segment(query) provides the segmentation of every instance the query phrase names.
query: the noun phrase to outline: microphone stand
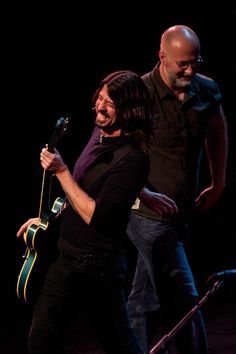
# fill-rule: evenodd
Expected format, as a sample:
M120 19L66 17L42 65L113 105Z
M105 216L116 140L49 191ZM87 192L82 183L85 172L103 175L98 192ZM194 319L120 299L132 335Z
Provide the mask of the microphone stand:
M170 341L177 333L187 322L200 308L207 300L212 294L214 294L217 289L223 284L223 280L216 280L213 284L212 286L195 306L184 316L170 332L166 334L150 349L149 354L153 354L158 352L161 349L165 349L165 347ZM212 278L209 278L208 283L209 281Z

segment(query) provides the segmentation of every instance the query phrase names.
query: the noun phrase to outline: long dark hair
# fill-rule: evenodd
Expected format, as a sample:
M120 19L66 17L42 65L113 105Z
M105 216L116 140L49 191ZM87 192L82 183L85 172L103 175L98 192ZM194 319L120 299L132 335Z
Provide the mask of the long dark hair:
M93 97L93 104L95 104L99 94L99 93L105 84L107 86L108 94L114 103L116 109L117 119L114 125L114 129L121 129L123 134L128 134L138 142L147 145L151 136L152 121L153 113L151 99L149 92L140 76L135 72L128 70L123 70L121 71L116 71L106 76L101 82Z

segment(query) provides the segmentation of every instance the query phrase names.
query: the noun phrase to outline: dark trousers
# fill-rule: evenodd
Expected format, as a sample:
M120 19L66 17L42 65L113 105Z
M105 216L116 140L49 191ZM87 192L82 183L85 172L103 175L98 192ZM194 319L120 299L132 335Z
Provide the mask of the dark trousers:
M91 329L98 340L105 353L114 354L143 354L143 353L131 328L128 317L123 287L126 268L126 263L123 255L108 261L99 259L97 260L90 257L80 259L76 262L68 257L59 256L58 260L51 266L48 273L39 298L35 307L29 337L29 350L31 354L49 354L53 353L62 354L69 354L67 339L70 332L72 323L78 322L85 317Z
M130 318L132 325L142 344L145 354L150 347L147 324L147 315L154 311L161 310L162 313L161 318L165 320L166 329L170 330L182 319L197 302L198 296L193 277L185 252L182 238L186 231L185 228L175 227L169 223L164 221L158 221L139 216L132 213L127 231L131 240L135 245L138 251L137 265L131 291L128 300L128 309ZM176 336L174 342L179 354L208 354L205 324L199 310L188 323L181 330Z

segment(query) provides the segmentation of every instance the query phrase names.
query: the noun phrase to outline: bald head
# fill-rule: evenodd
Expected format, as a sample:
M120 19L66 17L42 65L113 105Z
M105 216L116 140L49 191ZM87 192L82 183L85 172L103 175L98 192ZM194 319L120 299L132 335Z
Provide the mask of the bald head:
M201 62L200 45L199 39L195 32L190 28L184 25L176 25L169 28L162 34L161 38L159 54L160 63L159 66L159 71L162 79L169 88L178 95L185 93L185 91L191 84L193 78L197 72Z
M169 28L163 33L161 37L160 48L162 51L167 52L172 55L173 54L181 54L185 52L192 54L200 53L200 42L198 37L194 31L190 28L184 25L176 25Z

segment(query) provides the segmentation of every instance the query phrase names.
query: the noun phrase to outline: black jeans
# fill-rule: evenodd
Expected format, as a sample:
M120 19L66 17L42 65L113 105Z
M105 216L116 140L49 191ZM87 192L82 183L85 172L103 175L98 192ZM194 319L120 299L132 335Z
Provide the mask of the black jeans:
M76 261L71 257L59 256L57 260L50 268L40 295L35 307L29 337L29 350L31 354L46 354L54 352L58 354L69 353L67 340L66 339L71 327L73 321L80 321L83 317L87 318L105 353L114 354L143 354L142 350L139 346L128 319L125 297L123 288L126 271L126 262L123 255L109 258L104 258L83 257Z

